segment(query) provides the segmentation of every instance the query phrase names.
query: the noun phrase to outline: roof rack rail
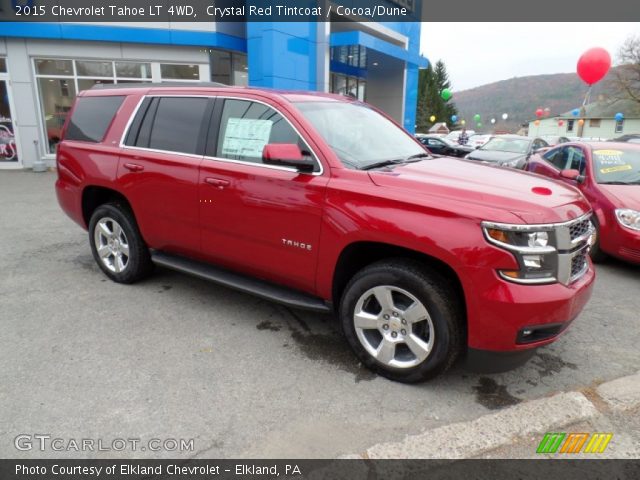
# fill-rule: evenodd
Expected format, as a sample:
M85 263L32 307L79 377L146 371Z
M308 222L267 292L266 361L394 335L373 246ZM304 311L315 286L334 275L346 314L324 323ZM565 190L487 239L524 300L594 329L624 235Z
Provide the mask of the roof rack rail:
M229 85L216 82L160 82L160 83L144 82L136 83L106 84L95 84L89 90L112 89L150 88L181 87L229 87Z

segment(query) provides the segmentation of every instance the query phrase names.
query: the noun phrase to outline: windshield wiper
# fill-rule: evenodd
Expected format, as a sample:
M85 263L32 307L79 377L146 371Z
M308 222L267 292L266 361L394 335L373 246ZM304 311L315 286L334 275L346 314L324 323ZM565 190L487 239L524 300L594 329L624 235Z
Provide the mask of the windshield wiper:
M432 156L426 152L422 152L417 154L412 155L406 158L386 160L374 163L361 167L361 170L369 170L377 168L381 168L387 166L398 165L408 163L412 163L420 161L420 159L425 158L431 158Z

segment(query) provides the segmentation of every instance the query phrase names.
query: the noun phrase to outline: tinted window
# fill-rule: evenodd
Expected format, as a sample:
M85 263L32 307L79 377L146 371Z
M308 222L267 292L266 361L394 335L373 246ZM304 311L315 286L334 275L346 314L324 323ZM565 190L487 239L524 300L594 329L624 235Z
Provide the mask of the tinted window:
M199 135L208 101L208 98L202 97L198 98L172 97L160 98L158 104L150 134L149 148L175 152L195 154L197 150ZM141 130L149 120L145 117Z
M278 113L273 109L263 104L249 101L237 100L225 100L221 120L216 152L217 157L258 163L262 163L262 152L265 145L272 143L291 143L298 144L303 152L309 149L288 122Z
M543 155L544 159L559 169L563 169L565 162L563 153L565 149L561 148L557 148L549 151Z
M101 142L116 112L124 100L124 96L105 96L103 97L80 97L78 99L65 136L66 140L75 140L93 142Z

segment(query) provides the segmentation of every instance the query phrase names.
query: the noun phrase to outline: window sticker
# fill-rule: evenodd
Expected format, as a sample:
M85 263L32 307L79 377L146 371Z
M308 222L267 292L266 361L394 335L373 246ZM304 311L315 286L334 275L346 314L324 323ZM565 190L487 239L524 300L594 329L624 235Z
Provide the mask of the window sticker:
M627 164L623 165L619 165L613 167L603 168L599 171L604 174L614 173L616 172L632 170L634 166Z
M622 158L624 152L617 150L610 150L597 150L593 153L598 156L598 159L601 165L625 165L625 162Z
M255 119L229 118L225 131L222 149L222 155L228 156L245 157L254 157L261 158L263 149L269 140L273 123L271 120Z

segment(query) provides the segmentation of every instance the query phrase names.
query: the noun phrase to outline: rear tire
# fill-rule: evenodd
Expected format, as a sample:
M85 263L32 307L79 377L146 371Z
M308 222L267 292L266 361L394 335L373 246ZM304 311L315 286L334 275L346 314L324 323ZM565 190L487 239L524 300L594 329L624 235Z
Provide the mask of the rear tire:
M110 279L118 283L130 284L140 280L149 275L154 270L149 251L140 233L133 214L128 207L119 203L108 203L98 207L92 215L89 224L89 236L93 257L100 268Z
M391 259L378 262L364 268L353 277L347 286L341 300L339 314L344 334L355 354L365 366L379 374L394 381L413 383L424 381L443 373L452 365L463 349L464 329L464 316L460 298L449 280L438 272L405 259Z

